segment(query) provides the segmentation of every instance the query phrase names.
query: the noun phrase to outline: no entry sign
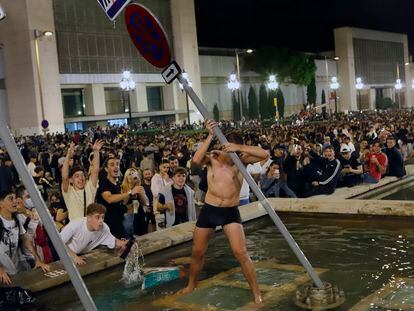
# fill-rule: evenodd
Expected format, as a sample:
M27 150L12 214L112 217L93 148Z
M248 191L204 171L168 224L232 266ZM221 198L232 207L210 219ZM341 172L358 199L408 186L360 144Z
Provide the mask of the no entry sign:
M153 65L159 68L165 68L170 63L171 57L170 49L166 34L158 20L148 9L141 5L136 3L132 3L126 8L125 15L125 20L128 32L132 41L135 46L146 60Z

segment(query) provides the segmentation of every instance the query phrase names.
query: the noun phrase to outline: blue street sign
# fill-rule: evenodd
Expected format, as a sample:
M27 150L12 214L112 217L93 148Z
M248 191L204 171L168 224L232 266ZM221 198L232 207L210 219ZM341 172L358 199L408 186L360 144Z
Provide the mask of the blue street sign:
M103 9L110 20L113 21L119 14L123 9L131 0L97 0L100 5Z

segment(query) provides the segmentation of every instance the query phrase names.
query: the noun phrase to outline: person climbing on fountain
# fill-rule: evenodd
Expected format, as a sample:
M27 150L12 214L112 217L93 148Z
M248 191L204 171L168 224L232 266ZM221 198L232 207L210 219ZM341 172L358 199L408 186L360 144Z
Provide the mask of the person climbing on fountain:
M108 226L104 221L106 209L102 204L92 203L87 208L86 217L76 219L72 221L64 227L60 234L62 239L66 246L69 254L77 266L86 264L85 259L81 256L77 256L80 254L86 253L101 245L105 245L109 248L120 248L122 251L126 246L128 242L127 240L121 240L117 239L112 235Z
M194 232L192 256L188 286L181 290L182 294L192 292L197 284L197 278L202 269L209 240L217 226L222 226L227 237L234 255L240 263L243 272L253 293L255 304L261 304L262 300L257 282L255 269L246 248L246 242L240 215L238 208L240 191L243 181L243 176L232 161L228 153L234 152L238 154L242 162L246 164L262 161L268 157L268 153L260 147L243 145L243 140L237 132L232 132L227 135L228 144L222 146L222 150L214 150L208 153L208 149L214 137L214 128L218 125L212 120L206 120L205 125L209 132L208 137L194 155L193 162L201 166L207 165L208 191L205 198L205 203L201 210Z

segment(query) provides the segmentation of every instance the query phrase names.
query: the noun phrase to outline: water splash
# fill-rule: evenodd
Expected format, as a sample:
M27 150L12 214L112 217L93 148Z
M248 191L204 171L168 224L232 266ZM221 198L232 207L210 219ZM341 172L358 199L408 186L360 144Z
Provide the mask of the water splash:
M126 286L130 287L135 286L142 284L144 278L144 274L143 269L145 265L144 258L141 248L137 240L132 247L130 252L126 260L126 261L123 273L122 280Z

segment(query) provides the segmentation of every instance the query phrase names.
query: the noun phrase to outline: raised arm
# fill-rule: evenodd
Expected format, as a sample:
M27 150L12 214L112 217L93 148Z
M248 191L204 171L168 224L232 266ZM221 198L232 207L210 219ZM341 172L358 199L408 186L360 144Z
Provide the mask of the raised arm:
M206 156L207 152L208 149L214 137L214 133L213 131L217 124L214 120L207 120L205 121L206 127L209 131L209 135L196 152L193 157L192 160L196 165L202 166L208 163L210 159Z
M256 146L240 145L232 143L228 143L222 147L225 152L240 152L239 156L241 161L245 164L252 164L258 162L259 162L268 158L268 152L260 147Z
M92 183L95 187L97 187L98 181L99 172L100 168L100 151L103 145L104 145L104 141L102 140L96 140L93 146L93 155L94 153L93 160L93 169L90 176Z
M70 160L73 156L75 147L75 143L71 143L67 151L67 153L63 164L62 171L62 188L63 192L67 192L69 187L69 164Z

